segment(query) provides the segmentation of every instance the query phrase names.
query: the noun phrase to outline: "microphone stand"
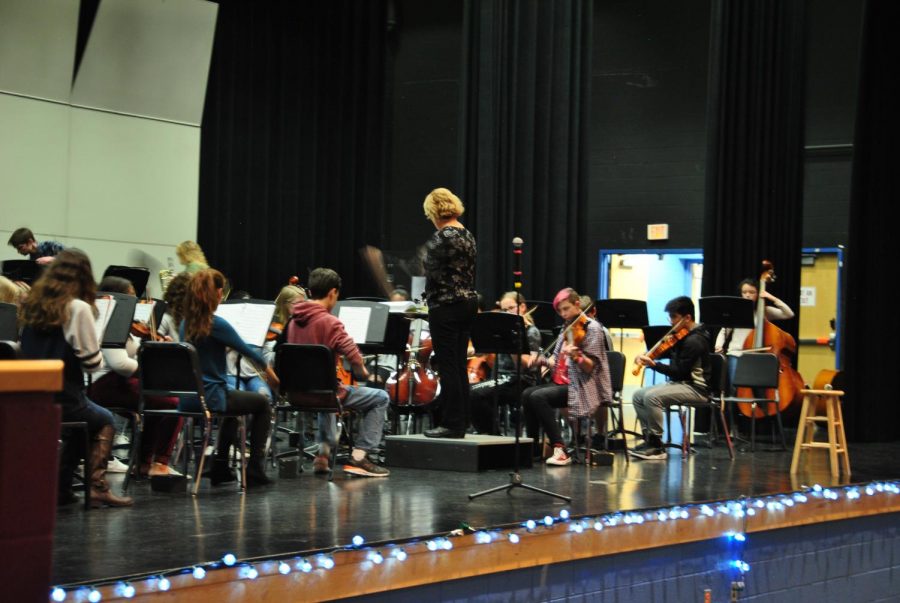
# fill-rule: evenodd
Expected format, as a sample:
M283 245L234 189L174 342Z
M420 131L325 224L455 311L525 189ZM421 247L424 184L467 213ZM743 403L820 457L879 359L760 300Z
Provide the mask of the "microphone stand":
M516 329L511 333L515 339L512 351L519 357L515 358L517 367L517 394L516 398L519 402L518 412L516 412L514 453L514 468L510 475L510 483L467 495L469 500L500 491L510 492L515 488L523 488L530 491L561 499L571 504L571 498L557 493L532 486L523 482L520 472L520 441L521 423L523 411L521 402L522 392L522 349L528 347L523 343L528 339L521 329L525 327L520 312L519 291L521 287L521 265L522 243L521 238L517 237L513 240L515 265L514 272L514 290L517 294L516 299Z

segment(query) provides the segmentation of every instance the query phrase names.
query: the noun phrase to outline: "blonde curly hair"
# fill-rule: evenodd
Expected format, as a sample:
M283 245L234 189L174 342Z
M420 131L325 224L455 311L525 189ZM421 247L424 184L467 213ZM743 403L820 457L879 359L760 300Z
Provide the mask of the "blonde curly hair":
M444 188L436 188L427 195L423 204L424 213L427 218L432 221L459 218L465 211L464 205L458 197L448 189Z

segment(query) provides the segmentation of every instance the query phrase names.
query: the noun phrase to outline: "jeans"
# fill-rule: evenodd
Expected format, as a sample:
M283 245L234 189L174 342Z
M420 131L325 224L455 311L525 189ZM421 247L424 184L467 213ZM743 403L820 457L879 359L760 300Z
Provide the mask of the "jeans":
M429 309L429 326L435 357L440 375L441 392L440 399L441 426L454 431L461 432L465 431L469 425L470 416L469 401L469 388L466 359L472 322L477 311L477 302L475 298Z
M649 434L655 438L661 438L663 430L664 406L669 405L676 405L680 403L704 402L707 397L691 386L680 382L669 382L661 384L642 388L634 392L632 399L634 408L646 438Z
M388 394L385 390L359 386L347 386L348 393L343 402L344 408L351 409L360 414L361 418L358 435L354 443L356 448L369 452L376 451L380 447L384 427L385 413L390 401ZM337 442L336 417L334 413L318 413L318 442L336 446Z
M245 377L241 377L240 382L240 387L238 387L235 375L229 374L226 379L229 389L258 393L267 397L270 401L273 398L271 390L264 380L260 376Z

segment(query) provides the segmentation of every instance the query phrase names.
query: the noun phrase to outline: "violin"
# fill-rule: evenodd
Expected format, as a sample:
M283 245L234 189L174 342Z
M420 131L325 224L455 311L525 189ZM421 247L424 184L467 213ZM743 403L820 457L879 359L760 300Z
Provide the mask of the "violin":
M767 283L775 280L774 267L770 261L764 260L762 264L763 269L760 279L760 286L756 311L756 327L747 337L743 345L744 349L767 347L779 359L779 383L777 391L778 400L777 409L775 403L756 407L755 412L751 403L737 403L740 412L747 417L760 417L771 416L784 411L793 404L802 402L800 391L805 387L802 378L792 366L786 352L795 353L797 349L796 341L790 334L777 327L765 318L765 304L764 295ZM751 388L737 388L735 396L748 398L755 397ZM766 391L764 397L775 400L776 393L774 389Z
M149 316L149 322L133 320L131 325L130 334L143 341L158 341L162 339L157 332L155 317L152 306L154 303L147 292L146 298L138 300L137 304L151 304L151 310Z
M495 354L477 354L467 359L467 368L468 382L471 384L479 383L485 381L491 373L496 358Z
M690 330L687 318L682 318L679 322L672 326L670 330L655 344L643 355L653 360L661 357L668 351L689 334ZM645 367L639 363L636 357L635 362L636 365L632 372L633 376L638 376Z
M562 338L566 338L570 345L580 346L586 334L588 320L591 320L588 314L594 306L593 301L588 306L581 311L577 317L567 324L547 350L538 360L538 364L544 367L547 365L547 360L551 355ZM567 370L565 362L557 362L553 368L552 382L561 385L568 384ZM541 378L545 378L548 370L541 368ZM579 334L577 339L573 330Z

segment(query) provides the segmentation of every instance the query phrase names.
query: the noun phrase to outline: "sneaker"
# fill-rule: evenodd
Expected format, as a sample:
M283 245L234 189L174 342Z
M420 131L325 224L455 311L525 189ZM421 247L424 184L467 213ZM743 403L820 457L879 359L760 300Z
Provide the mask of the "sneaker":
M126 473L129 467L128 464L124 463L117 458L113 456L111 460L108 463L107 472L112 473Z
M129 436L123 433L117 433L113 441L113 448L127 448L130 444L130 440Z
M641 450L635 449L631 451L632 455L638 458L646 460L663 460L667 459L667 451L663 448L654 447Z
M150 477L164 476L175 477L184 477L181 473L172 467L166 464L155 462L149 466L146 473Z
M571 464L572 460L566 453L565 448L561 447L554 447L553 455L546 459L545 464L552 466L566 466Z
M390 471L383 467L376 465L369 460L367 456L358 461L350 458L344 466L343 469L345 473L366 477L389 477Z
M326 474L330 472L329 456L323 455L316 455L313 461L313 470L314 474Z

